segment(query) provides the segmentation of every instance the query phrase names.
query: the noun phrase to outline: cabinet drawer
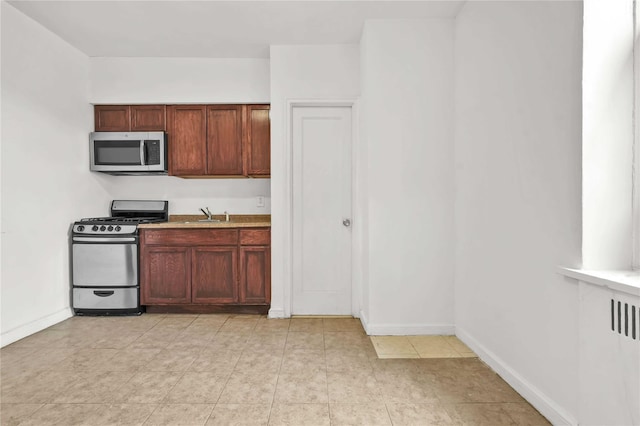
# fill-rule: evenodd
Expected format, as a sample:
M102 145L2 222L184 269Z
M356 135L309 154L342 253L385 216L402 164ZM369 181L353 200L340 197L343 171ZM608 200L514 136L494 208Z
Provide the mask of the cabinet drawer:
M235 229L178 229L150 230L144 229L141 234L145 245L198 245L202 246L213 245L234 245L238 243L238 231Z
M244 230L240 230L240 245L270 245L270 229L246 229Z

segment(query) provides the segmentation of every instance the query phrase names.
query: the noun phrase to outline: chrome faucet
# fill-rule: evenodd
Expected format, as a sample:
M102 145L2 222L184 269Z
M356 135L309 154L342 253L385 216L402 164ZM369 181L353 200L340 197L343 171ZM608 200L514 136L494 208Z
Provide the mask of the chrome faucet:
M212 221L212 214L207 206L205 209L201 208L200 209L205 216L207 216L207 220ZM206 208L206 212L205 210Z

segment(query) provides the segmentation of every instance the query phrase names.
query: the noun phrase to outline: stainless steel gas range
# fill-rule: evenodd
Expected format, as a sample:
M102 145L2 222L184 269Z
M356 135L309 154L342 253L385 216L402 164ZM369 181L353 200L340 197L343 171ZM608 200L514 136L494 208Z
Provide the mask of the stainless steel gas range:
M77 315L136 315L142 312L139 300L139 272L138 223L163 222L168 221L168 202L153 200L114 200L111 204L111 217L81 219L74 223L71 242L72 246L72 265L73 307Z

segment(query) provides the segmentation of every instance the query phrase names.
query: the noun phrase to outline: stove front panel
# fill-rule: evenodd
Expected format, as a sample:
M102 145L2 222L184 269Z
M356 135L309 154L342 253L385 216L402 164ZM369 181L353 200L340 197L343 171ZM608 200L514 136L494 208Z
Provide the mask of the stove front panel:
M74 237L73 248L73 287L132 287L138 285L138 248L136 243L112 243L80 242Z

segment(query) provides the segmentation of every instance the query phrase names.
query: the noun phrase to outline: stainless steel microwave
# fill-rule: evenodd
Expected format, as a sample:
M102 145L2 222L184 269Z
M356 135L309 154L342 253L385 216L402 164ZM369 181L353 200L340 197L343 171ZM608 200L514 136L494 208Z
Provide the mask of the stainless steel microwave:
M90 136L90 170L116 175L165 174L167 174L167 140L165 132L130 132L126 133L114 132L92 132Z

